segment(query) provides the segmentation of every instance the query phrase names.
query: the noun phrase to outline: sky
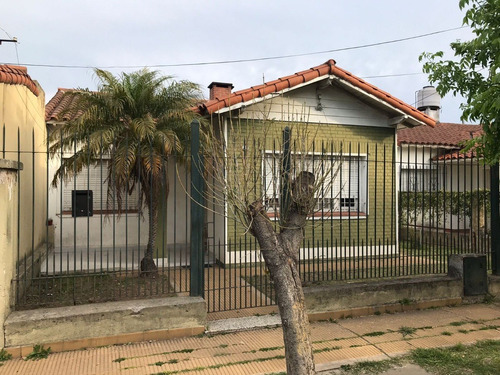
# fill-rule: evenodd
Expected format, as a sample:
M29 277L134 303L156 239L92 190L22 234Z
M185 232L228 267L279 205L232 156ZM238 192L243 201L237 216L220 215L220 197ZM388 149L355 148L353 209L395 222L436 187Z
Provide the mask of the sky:
M393 0L251 0L119 0L4 0L0 17L0 39L17 38L18 42L0 44L0 64L27 65L30 76L39 82L45 92L47 102L54 96L58 88L83 88L96 89L97 83L92 67L100 67L117 74L147 67L179 80L189 80L201 86L204 96L208 97L208 85L213 81L233 83L235 92L319 65L332 58L340 66L411 105L415 105L415 92L429 83L418 57L423 52L445 51L445 58L453 58L450 42L470 39L474 36L468 27L411 40L334 52L324 52L411 37L462 27L463 13L458 6L458 0L423 0L415 1ZM442 99L441 122L460 122L462 99L448 95ZM260 59L265 60L220 64L204 64L213 62ZM284 58L269 58L289 55L304 55Z

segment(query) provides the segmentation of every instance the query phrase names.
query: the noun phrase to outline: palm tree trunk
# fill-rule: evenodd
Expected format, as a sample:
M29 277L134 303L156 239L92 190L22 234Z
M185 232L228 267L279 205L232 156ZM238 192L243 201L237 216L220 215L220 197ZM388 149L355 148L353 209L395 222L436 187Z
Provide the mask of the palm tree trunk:
M158 225L158 203L156 197L152 197L151 201L150 201L148 206L149 212L149 231L148 242L145 254L141 262L141 277L156 277L158 270L153 258L153 252L156 242L157 231Z

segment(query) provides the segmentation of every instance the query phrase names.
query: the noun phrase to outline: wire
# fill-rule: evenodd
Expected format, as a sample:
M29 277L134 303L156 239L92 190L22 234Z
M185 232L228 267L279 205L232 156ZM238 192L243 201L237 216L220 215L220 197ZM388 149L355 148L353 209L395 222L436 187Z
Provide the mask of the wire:
M100 66L95 67L84 65L69 65L24 63L23 65L27 66L49 68L87 69L99 68L100 69L116 69L137 68L141 68L146 66L154 68L175 67L201 66L210 65L216 65L240 63L274 60L316 55L344 51L359 49L384 45L422 38L448 32L462 29L469 26L462 26L419 35L380 42L361 45L328 50L305 53L254 58L248 59L222 60L218 61L200 62L187 63L167 64L139 65L122 65Z

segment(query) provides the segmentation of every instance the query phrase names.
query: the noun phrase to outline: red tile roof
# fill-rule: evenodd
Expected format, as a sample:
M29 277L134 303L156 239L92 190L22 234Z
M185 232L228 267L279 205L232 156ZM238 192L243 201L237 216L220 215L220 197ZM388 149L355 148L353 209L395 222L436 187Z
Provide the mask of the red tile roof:
M216 98L200 105L198 109L202 114L211 114L229 106L249 101L253 99L265 97L267 95L305 83L322 76L333 75L370 94L380 99L431 127L435 125L435 120L397 98L343 69L336 66L336 62L331 59L325 63L307 70L269 82L243 90L237 91L224 98Z
M455 151L453 152L447 153L434 158L434 160L440 160L438 161L448 160L469 159L474 158L477 156L475 151L469 151L465 153L464 153L460 151Z
M70 95L78 90L70 89L59 88L57 92L53 98L47 103L45 111L45 119L47 122L52 121L58 122L61 121L69 121L74 119L79 116L81 112L77 110L74 104L76 100L76 95Z
M398 131L398 145L404 144L427 145L450 147L460 147L460 142L476 137L482 133L481 127L477 125L468 125L453 123L440 123L438 122L434 128L426 126L420 126L412 128L406 128Z
M22 85L28 88L35 96L39 95L40 91L36 83L31 78L28 74L26 67L11 65L0 65L0 83L15 85Z

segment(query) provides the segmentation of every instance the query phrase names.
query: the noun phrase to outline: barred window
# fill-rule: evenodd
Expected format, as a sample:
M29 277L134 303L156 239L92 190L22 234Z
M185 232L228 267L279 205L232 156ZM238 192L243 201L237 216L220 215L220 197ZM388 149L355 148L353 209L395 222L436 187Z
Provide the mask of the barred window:
M305 157L298 157L292 164L292 178L301 171L308 171L314 173L316 180L322 182L316 194L316 212L361 213L367 213L367 161L365 156L351 155L309 155ZM275 212L279 206L281 163L280 153L265 153L263 164L263 188L267 207L269 212Z

